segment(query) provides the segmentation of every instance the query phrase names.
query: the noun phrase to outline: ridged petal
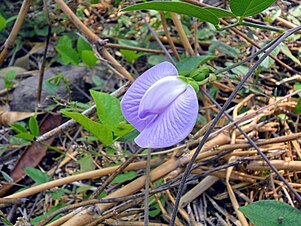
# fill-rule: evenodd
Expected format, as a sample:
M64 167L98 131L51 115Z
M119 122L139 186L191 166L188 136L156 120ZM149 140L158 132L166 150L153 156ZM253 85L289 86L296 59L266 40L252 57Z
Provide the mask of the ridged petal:
M143 119L152 114L160 114L164 110L181 94L186 90L187 84L182 80L174 76L168 76L159 80L150 87L146 92L141 100L139 107L138 114L138 118Z
M177 70L171 63L167 62L163 62L151 68L146 71L133 83L124 96L121 102L121 109L123 114L127 121L133 125L138 131L142 131L150 122L156 118L154 114L141 120L138 116L138 111L140 102L146 91L158 80L167 76L177 76L178 74Z
M198 112L198 102L196 94L193 88L189 85L184 93L183 93L176 98L174 102L172 102L168 108L164 111L152 122L145 128L135 140L135 141L140 147L147 148L162 148L171 146L181 141L190 133L193 128L195 124Z

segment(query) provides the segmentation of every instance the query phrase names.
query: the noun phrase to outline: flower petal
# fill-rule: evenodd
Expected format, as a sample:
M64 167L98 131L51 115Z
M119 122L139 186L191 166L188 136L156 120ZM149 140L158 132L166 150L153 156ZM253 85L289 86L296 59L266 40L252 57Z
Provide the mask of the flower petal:
M121 109L123 114L127 121L133 125L138 131L142 131L150 122L156 118L156 116L152 115L143 119L139 119L138 114L139 105L142 98L147 90L158 80L167 76L177 76L178 74L177 70L171 63L167 62L163 62L151 68L146 71L133 83L124 96L121 102Z
M160 79L149 88L142 98L139 106L138 115L139 118L142 119L152 114L159 114L163 111L181 94L186 91L187 84L182 80L177 77L173 76L167 76L167 77Z
M180 95L178 97L175 101L152 122L148 125L146 127L134 141L141 147L146 148L161 148L171 146L181 141L190 133L193 128L195 124L198 113L198 102L196 94L192 86L188 85L186 91Z

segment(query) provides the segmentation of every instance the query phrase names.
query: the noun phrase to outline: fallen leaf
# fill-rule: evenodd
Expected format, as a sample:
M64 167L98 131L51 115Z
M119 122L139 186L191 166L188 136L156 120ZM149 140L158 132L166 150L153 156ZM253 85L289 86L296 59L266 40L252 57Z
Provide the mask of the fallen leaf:
M46 154L48 147L43 144L35 142L34 142L23 152L25 153L21 156L13 170L9 173L9 175L14 181L14 183L16 183L23 179L26 175L25 170L25 168L32 167L36 167L40 162ZM61 124L61 115L53 115L47 114L44 118L42 123L40 127L40 135L41 135L55 128ZM2 196L13 187L13 184L4 184L0 189L0 196ZM51 145L55 138L56 137L51 137L47 140L43 142L47 145Z
M7 126L12 124L16 122L30 117L36 114L33 112L17 112L1 111L0 109L0 125L2 125Z

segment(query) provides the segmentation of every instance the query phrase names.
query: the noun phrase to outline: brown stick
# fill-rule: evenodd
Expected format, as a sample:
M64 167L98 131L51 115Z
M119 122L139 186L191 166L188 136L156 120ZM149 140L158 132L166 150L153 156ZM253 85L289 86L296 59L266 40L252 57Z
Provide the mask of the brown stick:
M163 12L162 11L158 12L160 13L160 17L162 22L163 28L169 44L178 61L182 60L181 59L177 51L174 43L168 30L167 26L167 22Z
M85 26L82 22L73 12L66 4L63 0L55 0L55 1L60 8L66 15L82 34L84 34L87 39L91 44L95 44L96 45L104 41L100 39L100 38ZM128 71L120 65L112 55L104 48L103 48L99 50L101 55L106 59L111 62L118 72L119 72L126 78L130 81L134 81L134 79Z
M301 169L301 161L293 161L275 160L271 160L270 162L279 170L283 170L300 171ZM268 170L271 168L263 161L252 161L247 165L247 169L250 170Z
M184 31L183 27L181 22L177 16L177 14L170 12L171 17L179 34L181 40L185 49L189 55L193 56L194 54L194 52Z
M155 181L164 176L175 169L179 166L186 165L190 160L195 150L179 159L172 158L170 159L153 170L150 175L151 181ZM145 176L142 176L128 184L120 189L107 196L106 198L113 198L125 196L135 193L145 186ZM64 226L82 225L86 225L96 219L98 214L89 212L88 210L84 210L73 217L64 224ZM204 146L202 150L207 151L211 149L217 145L220 145L228 143L230 139L229 136L223 133L221 133L215 137L207 142ZM97 207L98 213L101 213L108 209L114 205L112 202L107 204L98 204Z
M12 48L17 36L24 21L30 5L31 0L24 0L21 7L16 21L8 38L2 47L3 49L1 53L0 54L0 65L2 65L5 59L9 52Z
M4 198L22 198L27 197L46 190L62 185L71 183L75 181L83 180L87 179L96 178L110 174L117 170L120 166L116 166L112 167L96 170L83 173L62 178L42 184L25 190L8 196ZM142 162L138 162L130 164L125 170L133 170L140 169L145 167L146 161L140 161Z

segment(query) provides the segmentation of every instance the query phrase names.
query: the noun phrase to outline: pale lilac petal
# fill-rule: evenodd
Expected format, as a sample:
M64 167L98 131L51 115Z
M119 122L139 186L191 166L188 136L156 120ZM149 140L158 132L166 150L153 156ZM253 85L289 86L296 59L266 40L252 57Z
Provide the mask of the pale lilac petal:
M159 80L150 87L144 95L140 103L138 113L138 118L143 119L146 117L153 114L160 114L164 110L181 94L186 91L187 84L182 80L177 77L173 76L168 76Z
M148 89L150 87L158 80L167 76L177 76L178 74L177 70L171 63L167 62L163 62L149 69L145 72L133 83L124 96L121 102L121 109L123 114L127 121L133 125L138 131L142 131L150 122L156 118L156 116L152 115L141 120L138 116L138 111L140 102L145 93Z
M198 112L198 102L196 94L194 89L189 85L184 93L182 94L164 111L152 122L145 128L135 140L135 141L140 147L147 148L162 148L166 147L171 146L181 141L190 133L193 128L195 124Z

